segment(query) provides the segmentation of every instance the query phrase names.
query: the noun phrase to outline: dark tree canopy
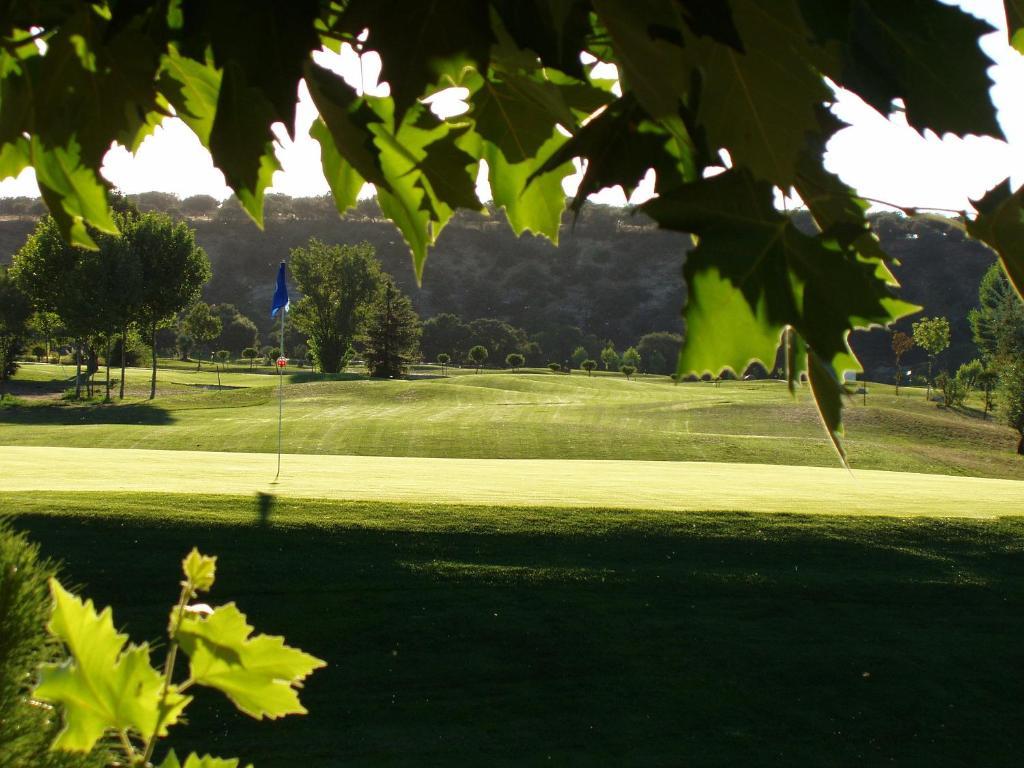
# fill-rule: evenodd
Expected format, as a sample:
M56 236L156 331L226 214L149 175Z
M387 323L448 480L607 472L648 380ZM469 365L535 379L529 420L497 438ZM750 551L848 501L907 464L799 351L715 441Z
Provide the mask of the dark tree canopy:
M420 322L409 298L399 290L390 277L383 277L383 287L368 308L365 328L361 338L364 347L367 366L372 376L382 378L396 378L405 373L408 367L419 356Z
M292 249L289 268L302 297L294 306L291 318L297 328L308 337L310 346L322 370L332 374L342 369L344 353L363 328L368 307L381 290L384 279L373 247L366 243L355 245L329 245L312 238L305 247Z
M339 211L352 206L364 181L375 184L381 211L401 229L420 275L429 250L457 208L480 209L474 185L479 163L486 160L493 197L517 233L529 230L555 238L564 202L561 179L572 172L574 157L587 160L586 174L571 207L578 211L589 193L616 184L629 191L653 168L658 197L642 207L663 228L693 233L699 242L685 262L687 337L678 372L742 371L752 359L772 366L781 341L787 377L794 385L805 371L830 435L839 447L842 371L857 367L846 342L851 329L890 322L914 310L894 297L886 258L865 217L866 202L822 166L825 144L842 125L827 108L834 98L829 82L851 90L884 115L899 108L917 131L1002 137L989 96L988 60L977 44L990 26L939 0L724 0L720 2L593 0L453 0L445 4L312 0L254 4L245 0L167 3L98 2L8 3L0 21L0 178L34 166L44 200L67 238L93 248L91 231L116 232L98 169L112 140L134 149L172 107L210 151L243 209L260 223L265 190L277 168L271 125L293 129L298 82L304 80L320 115L310 132L320 143L323 168ZM994 247L1018 292L1024 284L1024 193L1005 182L980 199L965 229ZM391 96L361 96L310 56L323 46L336 51L344 43L380 53ZM445 120L436 118L420 98L453 85L468 89L468 112ZM776 190L795 191L810 211L818 231L805 233L773 205ZM595 78L580 53L618 66L621 92ZM1010 40L1024 51L1024 14L1018 1L1006 0Z

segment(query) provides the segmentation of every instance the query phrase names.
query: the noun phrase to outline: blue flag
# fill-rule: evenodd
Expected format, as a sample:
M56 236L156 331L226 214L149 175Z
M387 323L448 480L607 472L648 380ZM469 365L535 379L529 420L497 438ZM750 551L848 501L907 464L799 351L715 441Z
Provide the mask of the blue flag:
M289 308L289 303L288 292L285 277L285 262L282 260L277 276L276 287L272 303L271 317L273 318L279 310L283 309L286 313Z

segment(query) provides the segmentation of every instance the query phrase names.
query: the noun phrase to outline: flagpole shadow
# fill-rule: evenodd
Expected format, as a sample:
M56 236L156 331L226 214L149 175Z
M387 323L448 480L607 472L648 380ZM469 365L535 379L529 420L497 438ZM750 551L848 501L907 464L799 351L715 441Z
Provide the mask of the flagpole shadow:
M275 495L262 492L257 492L256 497L256 503L258 518L258 523L260 527L268 527L270 523L271 513L276 500Z

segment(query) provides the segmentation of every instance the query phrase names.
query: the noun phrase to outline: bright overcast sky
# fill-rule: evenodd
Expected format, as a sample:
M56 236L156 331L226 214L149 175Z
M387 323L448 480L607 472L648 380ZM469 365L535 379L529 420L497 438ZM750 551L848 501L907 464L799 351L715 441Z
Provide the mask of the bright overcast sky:
M994 84L992 95L1007 142L987 138L921 137L899 115L887 120L850 93L841 92L835 112L851 126L839 132L829 144L826 165L865 196L905 206L962 209L1009 174L1017 186L1024 178L1024 59L1006 43L1005 20L1000 0L962 0L959 5L1001 30L982 39L982 48L995 62L990 71ZM103 174L124 192L165 191L182 197L205 193L223 199L232 193L194 135L179 120L169 119L145 140L135 158L118 146L107 154ZM283 129L277 130L278 154L284 170L274 175L272 191L297 196L322 195L329 190L320 168L319 145L307 135L316 113L304 86L300 89L295 142L291 141ZM387 93L386 86L375 85L380 66L374 55L363 57L362 64L350 48L338 56L321 52L316 60L338 72L355 87L366 86L370 93ZM0 196L38 196L34 173L29 168L18 177L0 182ZM616 188L595 196L598 201L613 204L625 203L623 192ZM639 202L650 194L649 182L636 191L631 202ZM570 194L579 182L574 176L563 183ZM486 187L477 187L488 198Z

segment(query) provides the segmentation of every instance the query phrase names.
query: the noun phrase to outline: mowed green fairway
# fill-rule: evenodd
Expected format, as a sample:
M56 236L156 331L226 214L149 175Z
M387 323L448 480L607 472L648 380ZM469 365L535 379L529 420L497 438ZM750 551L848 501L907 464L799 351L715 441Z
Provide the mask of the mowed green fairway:
M271 454L0 446L0 492L139 492L249 495L260 493L292 498L398 502L440 502L451 505L480 504L644 510L780 512L988 518L1024 514L1024 482L1007 480L830 468L694 462L513 459L447 459L408 457L284 455L281 478L275 483L276 456Z
M213 604L236 600L258 630L278 633L330 663L301 693L310 716L256 724L204 691L170 744L241 757L261 768L308 766L539 765L790 766L1019 766L1019 698L1024 687L1024 484L1011 430L969 412L939 410L914 389L898 399L883 386L846 410L852 473L839 468L805 394L794 401L776 381L673 385L666 379L491 373L405 381L316 380L300 375L287 379L282 479L276 483L277 381L265 375L227 374L217 392L215 374L161 370L161 399L144 403L146 371L129 372L129 402L107 406L64 404L40 397L55 384L47 365L22 370L22 405L0 409L0 510L65 565L64 580L115 611L116 621L137 639L160 638L177 589L179 560L194 545L220 557Z
M280 498L262 508L255 498L192 495L47 493L0 495L0 506L50 554L64 559L64 579L115 611L115 621L136 639L159 638L178 588L178 560L193 544L220 556L212 604L236 600L259 630L279 633L330 663L309 680L302 694L310 715L258 723L238 715L219 697L202 693L185 726L172 731L172 746L243 757L260 768L307 766L539 765L840 766L862 765L1015 767L1021 765L1020 704L1024 681L1024 517L984 521L641 511L329 502Z
M823 434L806 391L793 400L782 383L772 381L674 385L664 376L627 382L623 376L488 373L403 381L311 381L301 374L286 386L284 446L288 453L480 458L658 460L800 465L835 467L838 461ZM211 391L217 376L206 371L161 370L162 396L152 405L138 398L145 390L146 370L129 371L130 392L137 397L123 404L78 406L32 399L26 407L0 409L0 445L62 446L252 452L276 451L277 397L274 376L235 373L223 376L223 385L239 388ZM1024 477L1012 430L973 411L951 412L924 401L921 390L907 390L897 399L889 386L872 385L867 406L853 398L846 412L849 457L854 468L1011 478ZM57 366L26 366L18 375L43 387L61 374Z

